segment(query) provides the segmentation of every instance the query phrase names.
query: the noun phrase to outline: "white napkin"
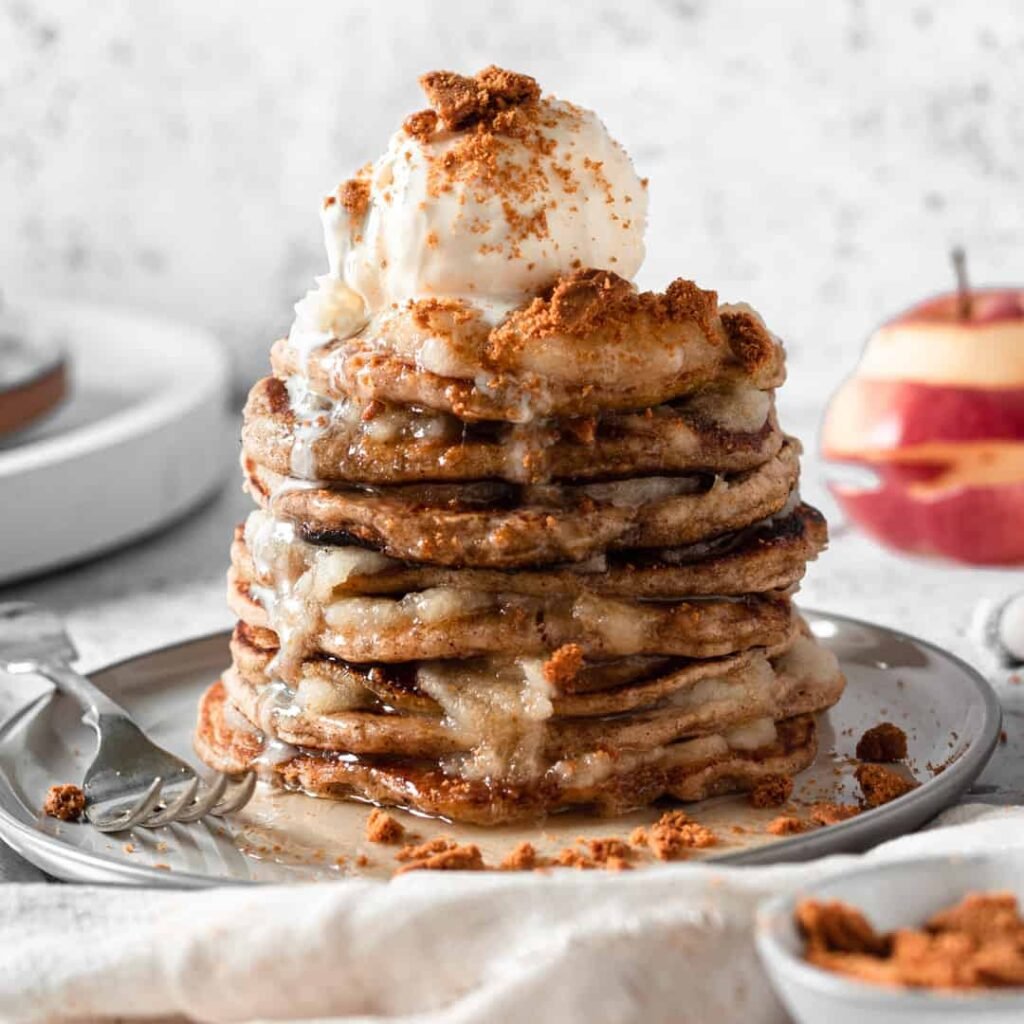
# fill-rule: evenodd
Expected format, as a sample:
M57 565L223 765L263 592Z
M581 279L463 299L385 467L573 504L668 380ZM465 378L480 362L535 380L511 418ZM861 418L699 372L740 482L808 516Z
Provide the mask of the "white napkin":
M28 884L0 886L0 1016L4 1020L188 1017L202 1021L290 1020L506 1022L733 1022L779 1024L787 1019L757 960L750 925L760 899L857 864L862 858L843 855L808 864L752 869L686 863L614 875L601 872L459 874L416 872L387 883L357 881L185 892ZM885 859L931 853L1024 847L1024 809L966 805L949 811L936 828L885 844L866 856Z

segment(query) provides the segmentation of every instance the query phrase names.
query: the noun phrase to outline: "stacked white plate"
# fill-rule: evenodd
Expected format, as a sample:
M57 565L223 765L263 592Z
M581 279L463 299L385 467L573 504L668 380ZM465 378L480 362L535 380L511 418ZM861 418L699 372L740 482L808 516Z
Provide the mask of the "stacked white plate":
M0 439L0 584L82 560L139 537L183 515L224 481L231 448L226 442L230 428L227 410L229 371L227 358L213 337L194 327L108 308L75 304L49 307L33 315L33 331L59 338L67 351L70 375L69 396L56 413L22 433Z

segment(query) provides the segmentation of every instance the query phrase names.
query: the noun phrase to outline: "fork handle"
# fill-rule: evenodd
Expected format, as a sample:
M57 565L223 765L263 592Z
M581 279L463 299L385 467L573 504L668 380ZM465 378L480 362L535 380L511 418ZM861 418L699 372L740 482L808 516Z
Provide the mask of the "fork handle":
M74 697L84 709L84 718L87 723L97 725L101 716L128 717L127 712L100 690L89 680L65 662L40 663L35 670L40 675L54 683L58 689Z

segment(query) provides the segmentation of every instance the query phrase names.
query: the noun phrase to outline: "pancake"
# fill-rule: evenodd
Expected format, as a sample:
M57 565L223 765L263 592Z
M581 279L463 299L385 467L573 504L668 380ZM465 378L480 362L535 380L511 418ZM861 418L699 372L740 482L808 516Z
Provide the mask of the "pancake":
M831 688L840 675L833 656L813 640L804 622L798 618L790 635L774 645L710 659L687 659L652 656L637 656L608 660L575 659L567 671L564 656L558 652L539 668L550 689L553 713L559 716L600 716L624 713L656 704L709 679L749 674L758 662L769 660L775 673L787 676L786 688L804 679L813 687ZM304 658L295 679L309 696L309 706L323 713L356 709L437 716L442 706L417 683L420 670L443 671L458 682L461 673L474 682L498 680L522 682L525 670L536 671L530 659L499 655L449 662L361 665L317 653ZM279 679L274 660L280 648L274 631L237 622L230 643L233 666L240 677L258 689Z
M360 754L438 758L457 752L487 755L489 774L502 778L501 764L514 770L530 753L543 764L593 749L647 751L679 739L722 732L757 719L777 720L819 711L834 704L843 690L843 677L833 656L805 636L798 636L786 651L771 661L761 651L711 664L704 662L598 693L557 695L536 661L420 663L403 679L419 697L417 710L398 713L373 692L372 672L352 665L333 676L309 664L295 690L270 681L267 661L259 672L244 651L222 678L230 700L252 725L279 741L306 748ZM363 684L359 696L352 689L358 679Z
M255 768L277 784L315 796L360 800L409 808L423 813L486 826L530 818L571 806L589 806L606 815L621 814L665 796L688 802L750 789L767 776L795 774L812 764L816 753L814 716L803 715L777 722L773 742L749 749L737 749L720 734L682 741L638 757L612 757L602 750L558 763L533 784L511 784L461 778L447 774L435 763L418 759L326 754L300 748L277 750L268 758L261 733L248 725L228 702L224 684L218 680L201 698L195 737L196 750L205 763L218 770L235 773Z
M717 306L717 296L679 279L662 295L638 294L631 284L605 271L586 270L574 273L492 329L462 303L429 300L400 307L351 339L333 342L308 354L282 338L271 348L273 374L281 379L299 375L320 395L443 410L467 421L494 420L524 423L536 418L590 416L603 411L634 410L658 405L716 384L741 383L764 391L784 383L784 352L757 314L747 306ZM599 302L602 317L588 316L587 305ZM611 299L601 282L611 281L617 295ZM576 307L566 318L567 303Z
M251 513L245 525L237 527L230 557L239 579L270 587L312 571L317 594L393 594L438 587L454 587L486 593L502 592L536 596L593 594L641 598L729 595L791 589L800 581L808 561L815 558L826 544L827 532L823 516L809 505L801 504L758 523L687 547L612 552L585 563L530 570L457 569L403 562L366 549L312 544L300 539L294 525L258 510Z
M346 662L329 655L312 653L303 659L296 675L296 682L311 681L321 698L333 709L368 708L384 707L401 712L435 714L438 704L416 686L417 663L362 665ZM755 651L713 659L696 660L656 656L632 656L608 660L580 659L571 672L559 671L553 675L554 700L557 707L562 697L623 688L630 684L659 678L662 673L680 674L724 672L747 661ZM281 675L269 667L279 650L278 635L271 629L253 626L239 620L233 630L230 646L234 667L243 677L260 687ZM460 661L473 671L489 671L493 677L499 677L517 665L515 656L496 655ZM791 636L777 645L763 649L770 657L780 654L793 642Z
M793 624L793 608L787 595L745 595L740 597L641 602L584 594L577 597L540 597L439 588L393 596L340 596L322 604L314 594L292 592L276 593L239 580L233 568L228 577L228 603L237 616L250 625L272 628L286 639L281 661L285 679L305 654L314 650L358 663L389 662L471 657L499 653L542 655L569 644L578 645L586 657L608 658L642 654L658 654L705 658L776 643L788 636Z
M505 483L407 485L384 488L292 486L289 480L242 456L249 492L276 517L294 522L302 539L320 543L369 547L396 559L452 567L507 568L582 561L609 550L672 547L694 543L759 522L786 507L799 478L798 444L788 440L777 455L757 469L734 475L707 477L651 477L622 481L522 487Z
M537 420L527 424L467 423L446 412L347 399L327 400L273 377L259 381L250 393L244 413L243 444L248 457L278 474L328 481L357 481L374 484L422 481L498 480L533 482L692 471L735 472L756 467L776 454L784 441L774 416L771 394L748 388L704 393L676 405L562 421Z

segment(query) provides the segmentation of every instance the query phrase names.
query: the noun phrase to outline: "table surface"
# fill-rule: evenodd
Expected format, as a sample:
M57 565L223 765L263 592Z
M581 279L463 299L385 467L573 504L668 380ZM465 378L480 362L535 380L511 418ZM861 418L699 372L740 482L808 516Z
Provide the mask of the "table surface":
M46 604L64 615L81 654L80 666L87 670L157 647L230 627L234 621L225 604L224 579L232 530L253 506L241 491L239 479L228 479L219 494L184 521L151 538L82 565L0 589L0 601L27 600ZM821 508L829 519L832 538L829 548L809 569L798 600L806 606L873 621L932 641L982 669L983 663L969 633L972 613L981 600L999 600L1024 587L1024 572L975 569L906 558L883 550L844 523L825 486L823 470L814 450L819 406L800 399L799 393L783 396L780 418L788 430L806 440L801 489L805 499ZM1024 803L1024 684L1019 699L1011 690L1006 701L1006 737L975 789L976 796L998 802ZM32 877L32 871L0 859L0 877Z

